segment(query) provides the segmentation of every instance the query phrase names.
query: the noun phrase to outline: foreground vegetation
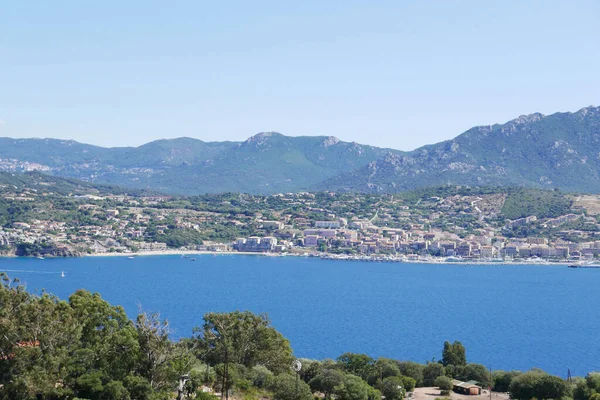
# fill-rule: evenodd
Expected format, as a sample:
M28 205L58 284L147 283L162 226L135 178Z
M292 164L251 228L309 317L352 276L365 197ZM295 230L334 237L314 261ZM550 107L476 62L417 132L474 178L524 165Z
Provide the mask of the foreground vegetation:
M497 391L510 391L512 399L552 399L598 400L600 396L600 374L595 373L569 382L536 369L525 373L496 371L492 374L482 365L467 362L466 350L460 342L444 343L441 361L422 364L385 358L374 359L364 354L345 353L336 359L320 361L301 359L302 367L297 376L292 368L293 355L289 342L271 326L268 317L247 312L207 313L191 337L176 341L170 340L168 322L160 320L159 315L141 312L135 321L128 319L122 307L112 306L98 295L80 289L64 301L45 293L33 295L5 274L1 274L0 297L0 399L89 399L110 400L209 399L216 398L214 394L241 399L268 398L284 400L309 400L316 396L346 400L390 399L398 400L418 386L435 386L446 396L452 387L451 378L476 381L485 388L490 386Z

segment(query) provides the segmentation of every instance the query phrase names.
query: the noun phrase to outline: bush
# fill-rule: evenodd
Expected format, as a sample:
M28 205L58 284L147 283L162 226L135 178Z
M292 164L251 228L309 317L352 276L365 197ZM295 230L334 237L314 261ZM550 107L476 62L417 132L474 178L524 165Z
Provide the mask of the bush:
M453 385L452 381L449 377L445 376L440 376L434 380L434 385L439 388L443 396L444 395L448 395L452 389Z
M396 376L392 376L384 379L382 385L382 393L384 397L388 400L399 400L404 397L404 393L403 382L401 378Z
M401 376L402 382L403 383L402 385L406 392L412 392L416 386L416 380L411 377L403 376Z
M435 386L435 379L445 374L445 370L442 364L437 363L433 362L429 362L423 370L423 382L424 386Z
M312 392L308 384L294 376L287 374L281 374L276 376L274 382L271 386L275 400L313 400Z
M570 395L570 387L564 380L558 377L549 375L539 370L532 370L516 377L511 381L510 388L511 398L519 400L529 400L533 398L544 399L558 399Z
M493 377L493 390L497 392L508 392L512 380L522 373L518 371L509 371L511 372L503 371L494 371L492 375Z
M264 388L270 386L273 382L274 378L274 374L264 366L260 365L261 366L256 366L251 369L248 374L248 379L253 382L251 383L258 388Z
M357 376L350 374L346 374L343 379L342 383L334 389L334 394L336 395L336 399L343 400L367 400L373 392L373 388L367 384L364 380Z
M198 400L219 400L219 397L211 393L203 392L200 390L199 389L196 393L196 395L195 399Z

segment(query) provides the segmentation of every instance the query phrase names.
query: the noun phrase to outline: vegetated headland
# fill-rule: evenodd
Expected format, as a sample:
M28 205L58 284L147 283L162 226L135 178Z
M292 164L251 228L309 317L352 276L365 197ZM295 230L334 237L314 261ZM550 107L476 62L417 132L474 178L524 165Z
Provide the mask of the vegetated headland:
M444 186L397 194L379 194L320 192L283 193L271 195L254 195L231 193L185 197L160 195L139 191L132 191L43 175L38 173L22 174L0 173L0 254L7 256L55 257L92 255L177 254L204 252L237 252L272 255L315 255L333 259L394 261L535 262L570 262L596 259L600 253L600 196L521 188Z
M548 399L596 400L600 395L600 373L590 373L584 378L560 378L536 369L526 372L491 371L483 365L468 362L465 347L458 341L444 343L440 359L421 363L383 358L374 359L365 354L345 353L334 360L295 359L289 341L273 328L268 317L247 312L209 313L200 318L190 337L171 341L169 324L154 313L141 312L134 321L127 317L123 308L109 304L97 293L78 290L65 301L46 293L34 296L2 272L0 290L0 399L136 399L140 400L169 399L215 399L219 398L250 399L310 400L314 397L353 400L414 398L418 400L446 396L460 399L466 394L481 399L491 396L502 399L512 398L521 400Z

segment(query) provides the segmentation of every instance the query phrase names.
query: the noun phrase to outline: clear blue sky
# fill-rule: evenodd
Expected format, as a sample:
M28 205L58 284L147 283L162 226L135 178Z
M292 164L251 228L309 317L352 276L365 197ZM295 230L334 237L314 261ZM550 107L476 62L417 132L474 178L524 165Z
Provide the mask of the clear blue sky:
M311 1L37 1L6 1L0 8L0 136L65 138L106 146L138 145L156 139L186 136L207 140L243 140L259 131L276 131L289 135L332 135L344 140L406 150L453 137L473 126L504 122L525 113L569 111L600 103L600 1L585 1Z

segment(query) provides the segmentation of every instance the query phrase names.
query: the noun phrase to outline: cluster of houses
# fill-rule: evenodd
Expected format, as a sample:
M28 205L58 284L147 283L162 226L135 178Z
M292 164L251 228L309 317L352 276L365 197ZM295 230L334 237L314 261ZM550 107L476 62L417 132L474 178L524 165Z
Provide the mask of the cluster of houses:
M95 253L141 251L163 251L167 249L167 236L179 230L196 233L204 240L203 244L186 244L188 250L259 252L333 252L350 254L419 255L481 259L522 259L535 257L551 259L594 258L600 254L600 220L581 212L563 215L555 218L541 219L531 216L508 221L501 218L500 212L504 199L503 195L430 197L408 204L391 196L378 198L365 195L338 195L334 193L289 193L270 196L239 195L236 199L237 213L231 213L231 200L214 201L208 211L173 206L170 197L84 194L70 197L77 200L77 212L86 217L65 222L43 219L43 211L38 219L16 221L0 230L0 246L4 247L24 242L48 241L74 247L81 251ZM5 186L0 189L0 197L14 202L20 199L43 200L49 193L35 189L17 190ZM521 227L558 230L565 224L565 230L558 236L562 239L539 237L515 238L510 231ZM581 222L590 228L578 231L569 228L566 224ZM236 232L250 232L247 237L235 238ZM231 236L223 235L223 231L231 232Z
M315 221L313 227L294 231L279 221L262 221L262 225L275 229L269 237L258 237L240 238L235 241L233 248L239 251L254 252L274 252L295 249L321 250L344 249L363 254L413 254L481 259L490 259L499 258L508 259L540 257L548 259L591 258L600 255L600 240L581 242L572 242L561 240L550 241L546 238L537 237L521 238L509 238L499 235L493 230L480 230L477 234L462 236L437 229L422 230L422 226L414 225L406 229L396 229L377 226L366 220L347 221L343 220Z

